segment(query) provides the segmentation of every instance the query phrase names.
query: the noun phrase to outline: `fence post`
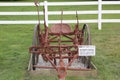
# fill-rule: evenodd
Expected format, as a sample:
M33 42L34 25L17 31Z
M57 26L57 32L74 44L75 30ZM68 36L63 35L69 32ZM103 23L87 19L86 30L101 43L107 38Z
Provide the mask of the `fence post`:
M98 29L101 30L102 28L102 0L98 0Z
M45 14L45 20L47 28L48 26L48 8L47 1L44 1L44 8L45 12L44 16Z

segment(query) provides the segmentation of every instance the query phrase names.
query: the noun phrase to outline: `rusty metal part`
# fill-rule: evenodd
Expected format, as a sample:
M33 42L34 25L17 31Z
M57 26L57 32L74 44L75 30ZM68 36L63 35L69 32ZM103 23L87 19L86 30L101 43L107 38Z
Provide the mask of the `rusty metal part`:
M50 30L46 30L43 35L48 35L43 37L45 38L40 37L42 36L39 31L40 30L37 30L39 34L40 35L36 34L39 36L36 36L38 41L39 42L42 44L34 45L29 49L30 53L31 53L38 56L38 55L42 55L42 56L45 61L49 61L50 62L52 66L39 66L35 64L34 63L33 68L55 69L58 73L58 77L61 79L65 78L66 74L67 75L66 71L69 70L92 70L89 68L85 69L77 68L70 68L71 64L75 61L74 60L79 58L83 59L83 62L87 64L88 64L88 68L89 66L88 62L91 62L85 58L87 57L79 57L78 54L78 45L85 44L83 45L88 45L89 42L85 40L89 40L89 38L85 31L86 31L86 29L85 24L82 30L79 30L77 27L76 30L72 32L70 28L69 27L68 31L61 30L60 32L60 30L56 31L53 28L57 25L56 28L56 29L60 29L60 24L55 24L54 27L50 27L52 28ZM68 62L66 63L64 63L63 59L68 59ZM65 25L65 29L66 29L66 25L68 29L68 25L66 24L61 24L63 25ZM59 59L59 61L57 65L55 61L58 59ZM64 27L62 28L63 30L64 28ZM67 42L69 44L66 44ZM68 40L63 40L66 39ZM36 64L36 59L35 62ZM57 28L58 26L59 28ZM64 43L65 41L66 43ZM88 56L87 58L89 58Z
M61 30L62 32L63 33L68 33L72 32L70 26L67 24L55 24L51 26L50 31L52 33L60 33ZM62 31L61 29L62 27Z
M90 37L90 35L88 25L85 24L83 27L83 29L79 29L79 26L77 13L76 11L77 23L73 31L71 29L69 24L63 24L62 21L58 24L53 24L49 29L44 23L44 29L42 30L41 31L40 24L36 25L34 32L34 37L33 41L34 45L33 46L29 48L30 53L34 54L33 55L32 60L33 71L34 70L37 68L52 69L56 69L56 70L58 74L59 79L62 80L67 76L67 70L91 70L89 66L90 61L90 57L85 57L87 56L82 57L78 56L78 45L87 45L91 44ZM70 67L75 60L77 60L78 59L82 59L84 64L87 64L87 68L72 68ZM39 55L41 55L44 61L51 63L51 66L43 66L37 65L38 61ZM65 63L64 59L68 60Z

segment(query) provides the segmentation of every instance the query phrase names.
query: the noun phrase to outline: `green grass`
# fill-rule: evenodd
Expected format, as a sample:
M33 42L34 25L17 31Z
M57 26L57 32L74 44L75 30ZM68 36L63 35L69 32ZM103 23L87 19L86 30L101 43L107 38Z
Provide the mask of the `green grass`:
M56 78L51 78L51 79L44 77L36 76L32 76L28 74L27 69L29 58L28 48L30 47L32 42L33 28L34 25L0 25L0 80L56 80ZM120 70L119 72L120 64L120 49L119 51L120 45L120 35L120 28L119 26L120 24L103 24L103 28L101 31L97 30L97 25L95 24L89 24L91 27L92 42L97 48L96 56L94 58L93 56L93 61L96 66L97 66L98 70L98 76L96 77L74 77L67 77L67 80L119 80L120 76Z
M28 48L31 46L32 42L33 31L34 25L0 25L0 80L57 80L57 78L55 77L50 77L34 75L30 75L27 70L29 59L30 53L29 55ZM67 77L67 80L119 80L120 78L120 35L120 23L112 23L106 24L108 23L104 24L103 25L102 30L98 30L97 28L97 24L89 24L91 29L92 43L94 46L95 44L97 48L96 51L96 56L92 58L92 60L96 66L97 68L98 73L97 77L90 77L92 76L86 77ZM38 16L0 16L0 20L36 20ZM29 11L34 11L35 8L25 7L19 7L21 8L13 7L0 7L0 11L24 11L28 10ZM79 15L79 19L89 19L93 18L96 19L97 17L97 15ZM112 14L114 15L103 15L103 18L116 18L120 19L120 15L118 14L119 15ZM70 16L72 17L66 16L65 15L65 19L72 19L76 16ZM112 9L120 9L120 7L118 4L117 7L112 7ZM104 6L104 9L108 9L112 6ZM87 9L88 8L84 6L79 10ZM50 16L51 18L49 19L56 19L56 17ZM90 7L90 8L94 9L98 9L95 7ZM68 8L62 7L66 10L70 9ZM56 8L57 11L57 9L59 10L61 8ZM61 16L57 17L59 19L60 17ZM81 23L81 27L82 29L82 25ZM52 8L53 7L49 8L52 9Z
M29 28L33 28L28 25L29 26L24 25L0 25L0 80L24 80L25 73L27 69L28 61L29 54L28 51L28 46L32 45L31 44L31 40L32 38L28 35L32 35L33 30L30 30L31 29ZM26 29L30 29L28 30ZM26 38L27 36L27 40Z

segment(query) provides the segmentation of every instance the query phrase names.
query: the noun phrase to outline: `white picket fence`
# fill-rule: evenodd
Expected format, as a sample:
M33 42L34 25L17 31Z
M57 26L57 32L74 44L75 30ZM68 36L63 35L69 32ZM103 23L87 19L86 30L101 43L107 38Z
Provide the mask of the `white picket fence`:
M45 15L46 25L56 23L60 23L60 20L48 20L48 16L51 15L61 15L61 11L48 11L48 7L51 6L72 6L79 5L77 6L86 5L98 5L98 10L94 10L80 11L77 12L79 14L96 14L98 15L98 19L81 20L79 20L79 23L98 23L98 28L100 31L102 27L102 23L120 23L120 19L102 19L102 15L105 14L120 14L120 10L102 10L102 5L119 5L120 3L120 1L107 1L97 0L99 1L95 1L81 2L51 2L43 1L45 2L40 2L40 6L44 6L45 8ZM20 21L20 20L15 21L5 20L0 20L0 24L36 24L39 22L36 20L24 20ZM11 2L13 3L7 2L9 3L5 2L0 2L0 6L35 6L33 2ZM37 15L37 14L36 10L35 12L0 12L0 16L5 15L9 16L10 15L16 15L14 16L19 15ZM76 12L77 11L63 11L63 15L69 15L76 14ZM63 20L63 23L76 23L76 20ZM40 15L43 15L43 12L40 12ZM45 21L41 21L42 25L44 22Z

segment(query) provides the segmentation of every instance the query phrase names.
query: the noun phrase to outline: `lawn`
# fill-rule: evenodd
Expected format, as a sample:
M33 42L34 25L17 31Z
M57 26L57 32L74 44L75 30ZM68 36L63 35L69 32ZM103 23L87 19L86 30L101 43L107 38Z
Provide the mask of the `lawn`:
M0 80L57 80L57 78L55 77L48 77L42 76L30 75L27 70L29 59L30 53L29 55L28 48L31 46L32 42L33 31L34 25L0 25ZM120 35L120 23L106 23L102 25L102 30L98 30L97 28L97 24L89 24L90 26L91 33L92 39L92 43L94 46L95 44L97 48L96 51L96 56L92 58L92 60L96 66L97 67L98 75L95 77L90 77L92 76L86 77L67 77L67 80L119 80L120 78ZM33 20L37 19L37 16L0 16L0 20ZM33 7L0 7L0 11L35 11L35 8ZM97 15L79 15L79 19L86 19L91 18L96 19L97 17ZM120 19L120 15L118 14L114 14L112 15L103 15L103 18L115 18ZM120 11L120 5L116 5L118 6L103 6L104 9L119 9ZM82 6L82 8L78 8L78 10L91 9L97 9L97 6L93 6L89 7L85 6ZM65 15L65 19L72 19L76 16L70 16L72 17L66 16ZM70 10L70 8L68 7L62 7L66 10ZM50 16L50 19L56 19L56 17L54 16ZM61 10L58 6L56 9L60 10L59 9ZM75 7L71 8L73 9L73 10L77 8ZM58 20L61 17L57 17ZM52 6L50 9L52 10ZM80 24L81 26L83 25L81 24Z

